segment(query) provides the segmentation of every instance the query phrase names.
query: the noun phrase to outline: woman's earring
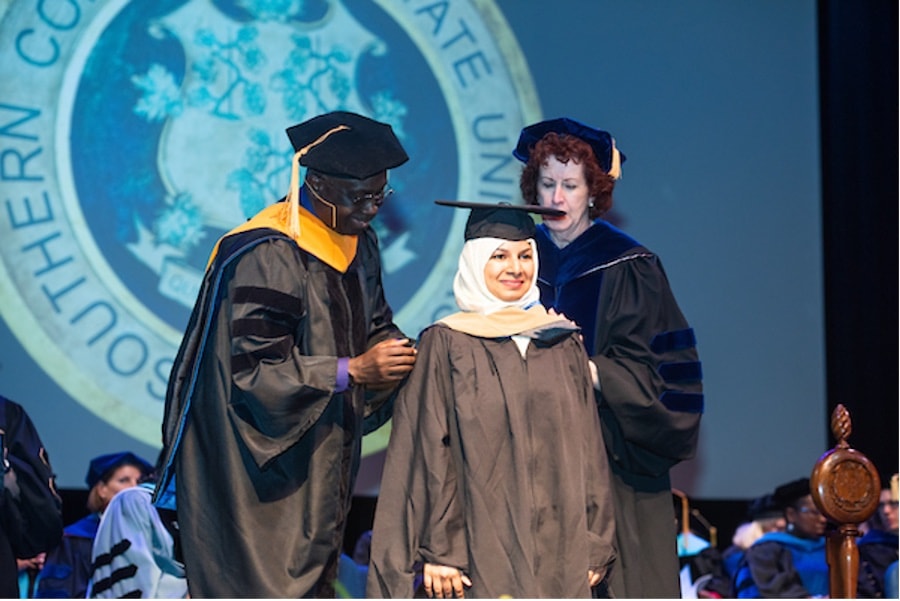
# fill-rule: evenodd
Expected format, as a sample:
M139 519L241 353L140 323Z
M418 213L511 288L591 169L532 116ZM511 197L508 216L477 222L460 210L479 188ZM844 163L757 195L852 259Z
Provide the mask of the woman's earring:
M786 527L786 531L789 532L789 533L794 531L795 527L795 526L793 522L789 522Z

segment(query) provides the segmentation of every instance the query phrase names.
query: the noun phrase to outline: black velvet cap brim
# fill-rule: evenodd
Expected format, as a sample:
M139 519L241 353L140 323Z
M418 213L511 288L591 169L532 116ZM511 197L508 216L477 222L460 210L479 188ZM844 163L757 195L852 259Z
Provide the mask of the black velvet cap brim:
M287 134L296 152L310 145L330 130L343 125L349 129L335 132L318 144L309 149L300 159L300 165L329 176L356 179L366 179L386 170L394 168L406 162L409 158L389 124L379 122L355 113L343 111L336 111L316 117L287 129Z
M556 209L532 205L514 205L506 203L478 203L463 201L454 201L436 200L436 204L443 206L471 209L465 231L465 240L486 237L517 241L535 237L535 227L532 214L550 216L563 216L566 212Z

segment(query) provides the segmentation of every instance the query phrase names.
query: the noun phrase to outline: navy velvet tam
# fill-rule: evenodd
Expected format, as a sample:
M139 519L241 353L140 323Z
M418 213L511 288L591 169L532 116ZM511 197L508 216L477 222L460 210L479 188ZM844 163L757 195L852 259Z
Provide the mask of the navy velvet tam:
M301 165L328 176L362 180L405 163L408 157L391 126L352 112L336 111L320 115L285 130L296 152L307 148L307 152L299 158ZM336 128L342 128L320 141L318 140Z
M526 127L522 130L516 147L513 152L513 156L522 162L526 163L535 144L543 138L547 133L555 133L559 135L570 135L579 138L591 146L598 161L605 172L610 173L614 163L613 154L614 142L610 133L589 126L569 118L558 118L540 122ZM626 159L624 153L619 152L621 165Z
M131 452L120 452L96 457L91 460L85 480L90 490L100 481L109 477L114 470L123 465L131 465L141 470L142 475L146 476L152 473L154 468L150 463Z
M533 214L556 216L563 216L566 212L556 209L531 205L514 205L506 203L478 203L462 201L451 201L437 200L436 204L446 206L472 209L467 222L464 236L466 241L477 238L488 237L514 241L523 240L534 237L535 229Z

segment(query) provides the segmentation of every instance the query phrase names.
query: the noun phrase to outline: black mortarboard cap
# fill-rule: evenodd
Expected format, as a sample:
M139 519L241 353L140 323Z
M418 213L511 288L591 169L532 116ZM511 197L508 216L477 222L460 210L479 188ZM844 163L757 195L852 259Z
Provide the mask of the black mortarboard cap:
M465 229L465 240L488 237L517 241L534 237L535 231L535 226L532 214L559 216L565 215L564 211L556 209L534 205L514 205L506 203L478 203L462 201L451 201L437 200L436 204L446 206L471 209Z
M89 467L85 480L89 489L93 488L95 484L108 475L117 468L123 465L132 465L139 468L144 476L153 472L153 467L150 463L131 452L124 452L114 453L96 457L90 461Z
M773 495L775 501L779 507L784 508L791 506L798 500L806 496L811 494L810 483L809 478L801 478L782 485L776 488Z
M766 494L751 501L748 507L747 516L749 520L757 520L766 518L775 517L783 515L783 508L779 506L772 494Z
M591 146L598 161L605 172L610 173L614 163L613 151L614 147L614 140L608 132L594 128L569 118L557 118L540 122L526 127L522 130L516 147L513 153L514 157L523 162L527 162L533 146L548 133L552 132L561 135L569 135L577 137ZM625 162L626 158L624 153L619 152L620 164Z
M329 176L356 179L366 179L380 172L399 166L408 160L408 156L389 124L379 122L355 113L344 111L333 111L313 118L287 129L287 134L294 148L298 152L314 143L330 130L343 126L347 129L335 132L310 148L300 159L300 164L308 168Z

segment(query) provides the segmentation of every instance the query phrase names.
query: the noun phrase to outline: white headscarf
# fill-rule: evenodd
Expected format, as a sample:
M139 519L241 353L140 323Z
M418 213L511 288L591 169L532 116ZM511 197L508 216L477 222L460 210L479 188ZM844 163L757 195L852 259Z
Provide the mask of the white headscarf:
M458 267L453 286L456 302L461 310L487 315L508 307L527 309L539 302L539 291L537 287L538 259L536 244L533 238L527 239L531 247L534 261L534 274L528 290L518 301L501 301L488 290L484 276L484 270L493 253L508 240L488 237L481 237L466 241L460 255Z

